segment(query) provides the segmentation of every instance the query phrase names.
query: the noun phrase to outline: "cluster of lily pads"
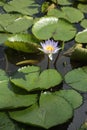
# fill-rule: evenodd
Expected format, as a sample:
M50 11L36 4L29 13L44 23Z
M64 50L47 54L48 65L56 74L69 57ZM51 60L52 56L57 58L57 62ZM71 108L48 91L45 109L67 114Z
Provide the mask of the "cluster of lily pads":
M15 121L34 126L42 127L43 128L48 129L54 126L64 123L73 117L74 111L76 108L80 107L83 101L83 97L81 95L78 91L83 92L87 92L87 66L77 68L70 71L63 77L56 69L51 69L49 68L43 71L42 71L40 67L36 66L32 66L28 65L20 68L14 73L10 76L7 75L4 70L0 69L0 109L4 111L0 113L0 118L2 122L0 122L0 126L2 126L2 130L16 130L16 129L20 130L22 128L15 127L15 123L11 119L15 120ZM52 41L54 45L53 39L57 44L57 41L62 49L62 43L65 45L68 41L72 40L76 41L73 47L69 49L67 54L71 55L71 59L78 61L82 61L86 62L87 60L86 55L87 57L87 22L86 18L87 10L87 4L86 0L78 0L77 2L73 0L50 0L46 1L38 0L10 0L12 1L1 0L0 4L2 11L0 15L0 40L1 46L6 46L19 51L27 53L28 55L33 53L37 54L39 51L40 56L40 50L49 54L46 50L44 51L44 47L42 44L43 50L40 43L42 43L48 39L48 42ZM70 89L64 90L62 86L63 81L70 86ZM77 27L78 26L82 29L79 31ZM3 116L6 121L3 123ZM53 48L48 48L51 52ZM58 87L57 91L53 88ZM56 43L56 49L58 49ZM33 60L31 59L29 62ZM61 90L60 88L61 85ZM55 91L50 91L53 90Z

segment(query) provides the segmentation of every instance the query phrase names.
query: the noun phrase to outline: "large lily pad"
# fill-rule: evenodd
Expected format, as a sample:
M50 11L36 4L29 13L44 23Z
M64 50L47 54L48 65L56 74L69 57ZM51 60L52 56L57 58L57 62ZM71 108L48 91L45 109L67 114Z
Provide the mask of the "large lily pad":
M77 90L79 90L83 92L87 92L87 67L83 67L81 68L73 69L72 71L68 72L65 76L65 80L68 85Z
M73 90L61 90L57 92L54 93L57 95L62 97L68 101L72 106L74 109L75 109L81 105L82 103L82 97L77 91Z
M46 70L41 73L40 70L40 68L39 67L31 66L27 66L29 67L20 68L17 73L14 74L11 78L11 82L17 86L22 88L28 91L37 90L35 89L41 90L50 88L55 86L61 83L62 81L62 76L54 69L50 69Z
M25 31L29 28L30 28L33 23L33 18L28 16L22 16L18 14L13 15L15 14L0 14L0 31L5 32L17 33Z
M73 25L68 22L64 20L59 19L55 17L44 17L40 19L34 24L34 25L32 29L33 34L39 39L44 39L44 40L48 39L52 37L56 40L58 40L67 41L71 39L75 36L76 32L76 30L73 26Z
M20 51L31 53L38 52L39 50L38 51L39 44L39 40L38 40L31 34L17 34L15 35L14 35L8 38L6 42L5 41L5 45L9 47L17 50Z
M22 16L18 14L12 15L14 14L0 14L0 26L1 24L3 28L4 26L4 29L9 25L12 23L14 22L12 21L14 21L20 17Z
M87 43L87 29L85 29L82 31L77 33L76 38L75 36L75 40L79 43Z
M26 16L22 17L17 18L19 19L15 19L15 21L14 21L5 28L8 32L15 33L17 33L25 31L29 28L30 28L33 23L33 18L31 17Z
M26 109L19 111L10 112L10 114L11 118L24 123L33 125L42 127L47 129L51 127L65 122L72 117L72 113L73 113L71 105L63 98L62 97L47 93L43 94L42 93L40 99L39 103L39 106L36 104Z
M42 18L35 23L32 29L33 34L39 39L45 39L43 40L48 39L51 37L52 37L52 36L55 31L57 24L58 19L55 17L45 17L47 18L44 17Z
M67 20L72 23L77 23L83 19L84 17L83 13L77 9L72 7L62 7L60 11L60 9L50 9L48 12L48 16L54 16L59 18L63 18ZM72 12L72 16L71 14Z
M0 109L5 108L3 109L7 108L11 108L12 110L12 108L25 107L31 105L37 101L37 95L35 94L28 95L24 95L18 94L13 91L13 89L11 89L11 85L9 83L9 78L8 77L3 70L0 70L1 75L0 76Z
M16 12L26 15L32 15L38 13L38 11L39 5L34 1L36 0L26 0L24 3L24 0L18 0L20 1L16 0L13 0L4 5L4 9L8 12ZM20 5L20 3L21 3L21 4Z

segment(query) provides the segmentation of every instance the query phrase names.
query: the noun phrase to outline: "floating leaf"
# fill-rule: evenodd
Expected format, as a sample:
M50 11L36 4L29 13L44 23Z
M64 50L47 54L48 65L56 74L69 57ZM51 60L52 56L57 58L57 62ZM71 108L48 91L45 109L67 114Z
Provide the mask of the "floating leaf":
M14 21L20 17L22 16L18 14L12 15L14 14L0 14L0 26L1 24L4 29L9 25L13 23Z
M87 28L87 19L86 19L82 20L83 21L79 24L84 28Z
M57 92L54 93L57 95L62 97L68 101L72 106L74 109L75 109L81 105L82 103L82 97L79 93L74 90L61 90Z
M78 4L78 9L85 13L87 13L87 4Z
M38 13L39 5L34 1L36 0L26 0L24 3L24 0L18 0L20 1L17 0L13 0L4 5L4 10L6 10L6 12L17 12L22 14L29 15L37 14ZM21 4L20 5L20 3L21 3Z
M9 89L11 88L7 88L11 86L7 83L9 82L4 81L0 81L0 87L1 85L0 90L0 109L4 108L5 109L9 108L10 109L21 107L25 107L29 106L33 104L37 101L37 95L36 94L26 95L22 95L18 94L11 90Z
M67 41L71 39L75 36L76 32L76 29L72 26L73 25L64 20L59 19L55 17L44 17L42 18L35 23L32 29L33 34L39 39L43 39L45 40L50 38L53 37L55 41L56 40Z
M3 6L4 4L5 3L0 1L0 6Z
M66 56L70 56L70 59L75 61L79 61L81 63L87 63L87 57L86 59L87 55L87 48L84 48L82 44L77 44L73 46L67 50L64 54Z
M10 109L20 107L25 107L31 105L37 101L37 95L36 94L26 95L22 95L18 94L13 91L12 92L11 85L9 83L9 79L6 74L3 70L0 70L0 109L5 108L12 108Z
M14 21L5 28L8 32L15 33L17 33L25 31L30 27L31 27L31 26L33 23L33 18L31 17L25 16L23 17L19 17L18 19L14 19L16 20Z
M61 124L65 122L72 117L72 113L73 113L71 105L63 98L52 94L47 93L45 94L41 94L40 100L39 102L39 106L36 104L24 110L11 112L10 113L11 118L24 123L42 127L47 129L56 125Z
M50 69L46 70L41 73L40 74L40 69L39 67L29 66L28 67L24 67L19 69L18 72L14 74L11 78L11 82L17 86L22 88L28 91L36 90L36 89L40 90L47 89L51 87L53 87L61 83L62 81L62 76L54 69Z
M87 92L87 67L83 67L81 68L73 69L72 71L68 72L65 76L65 80L68 85L77 90L79 90L83 92Z
M76 41L80 43L87 43L87 29L86 29L82 31L77 33L76 37L75 38Z
M68 20L72 23L77 23L83 19L84 17L83 13L77 9L72 7L63 7L62 10L65 14L66 18L66 20ZM71 14L72 14L72 15L71 16Z
M4 33L0 33L0 44L1 44L7 41L8 37L12 36L11 35L11 34Z
M72 4L71 1L67 0L50 0L56 3L58 3L58 5L71 5Z
M33 18L28 16L22 16L18 14L13 15L15 14L0 14L0 31L5 32L17 33L25 31L29 28L30 28L33 23Z
M16 130L16 129L18 130L16 127L16 126L13 122L8 116L5 112L0 112L0 130ZM19 130L20 130L20 129Z
M84 17L83 13L77 9L72 7L62 7L61 10L57 9L53 9L48 11L48 16L54 16L59 18L63 18L67 20L72 23L77 23L83 19ZM71 14L72 12L72 16Z
M38 50L39 44L39 40L38 40L31 34L17 34L15 35L14 35L8 38L6 42L5 41L5 45L11 48L16 49L16 50L30 53L36 52L40 51Z
M57 25L58 19L55 17L45 17L47 18L44 17L42 18L34 24L33 28L32 29L33 34L39 39L49 39L51 36L52 38L52 36L55 31Z

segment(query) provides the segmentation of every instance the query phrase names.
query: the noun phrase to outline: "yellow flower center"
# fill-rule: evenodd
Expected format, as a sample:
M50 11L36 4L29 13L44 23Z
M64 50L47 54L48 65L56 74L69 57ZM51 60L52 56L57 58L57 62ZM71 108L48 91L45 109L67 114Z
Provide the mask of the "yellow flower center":
M52 52L54 49L54 47L49 45L49 46L46 47L46 50Z

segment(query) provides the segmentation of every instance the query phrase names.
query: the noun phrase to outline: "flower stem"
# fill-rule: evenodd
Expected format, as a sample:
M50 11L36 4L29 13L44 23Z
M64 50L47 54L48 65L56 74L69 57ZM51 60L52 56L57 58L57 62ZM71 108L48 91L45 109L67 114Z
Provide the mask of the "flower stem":
M48 56L46 57L48 57L48 60L47 69L51 68L50 67L50 60Z

